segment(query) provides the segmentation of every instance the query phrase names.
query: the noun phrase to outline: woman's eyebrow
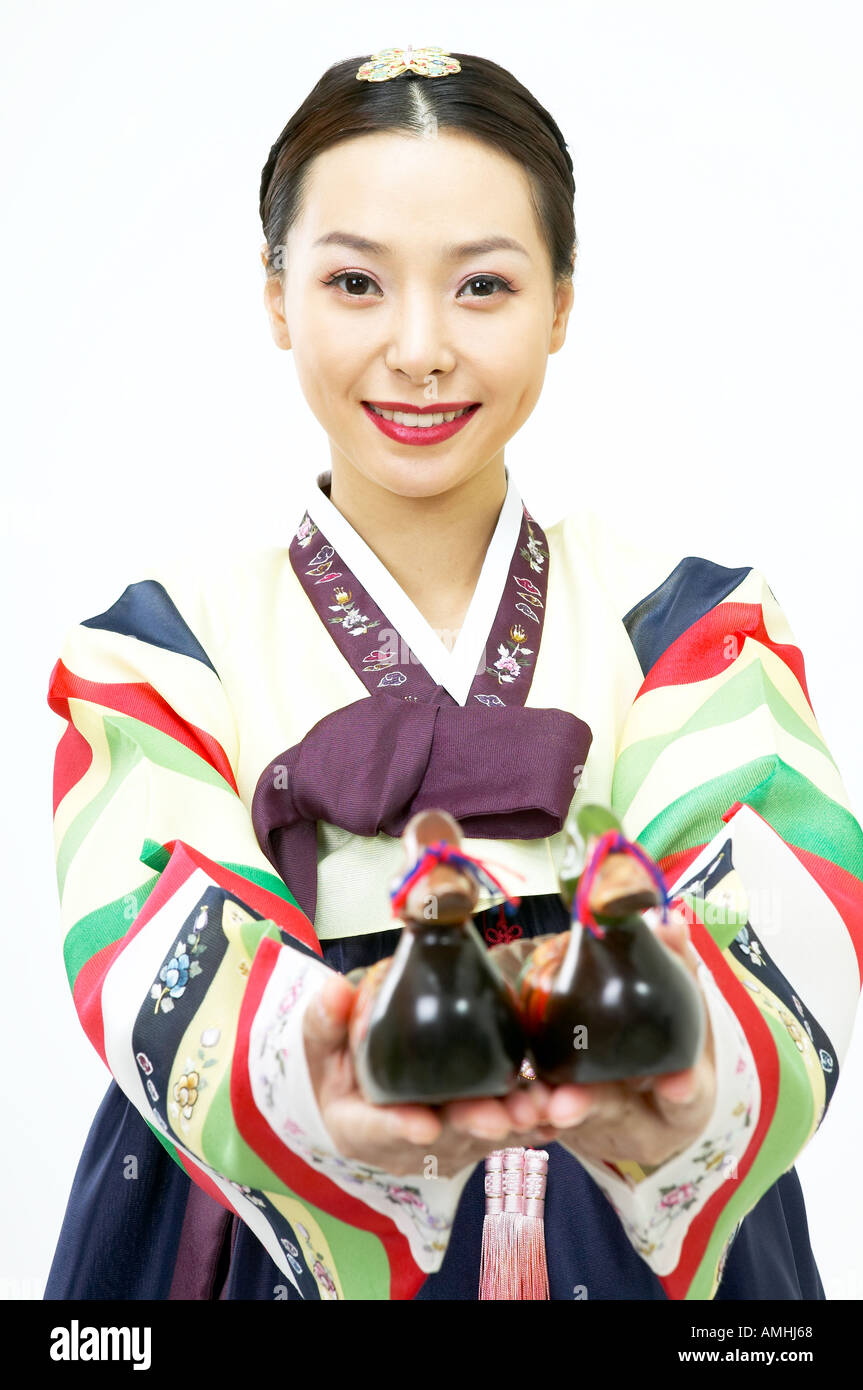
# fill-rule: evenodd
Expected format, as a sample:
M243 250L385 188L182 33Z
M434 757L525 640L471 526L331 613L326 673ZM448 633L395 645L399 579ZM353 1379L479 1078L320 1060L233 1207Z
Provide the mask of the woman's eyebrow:
M441 249L444 257L451 260L457 260L484 254L492 251L506 249L513 250L530 259L528 251L515 239L501 235L494 235L479 240L458 244L446 244ZM321 245L340 244L362 253L382 256L393 255L392 248L385 245L357 235L341 231L332 231L319 238L312 244L316 247Z

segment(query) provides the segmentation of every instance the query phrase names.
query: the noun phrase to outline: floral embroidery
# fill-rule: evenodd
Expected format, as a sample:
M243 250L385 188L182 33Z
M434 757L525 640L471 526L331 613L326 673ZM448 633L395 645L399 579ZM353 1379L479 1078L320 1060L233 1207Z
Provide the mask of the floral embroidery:
M422 1248L428 1252L445 1252L448 1242L434 1232L450 1232L452 1217L435 1215L424 1200L418 1187L398 1181L391 1181L379 1170L341 1156L323 1151L307 1143L298 1142L306 1160L320 1168L336 1180L360 1186L371 1186L389 1202L399 1207L409 1215L422 1241ZM299 1140L295 1134L295 1144Z
M790 991L790 1002L796 1014L785 1002L777 990L788 983L779 971L772 990L767 983L761 985L750 978L748 970L753 967L762 968L767 981L771 981L770 968L776 969L774 963L752 934L751 924L747 923L735 939L734 945L750 959L746 962L735 960L743 970L739 977L750 993L761 997L761 1007L767 1010L782 1023L798 1052L802 1054L808 1070L812 1059L816 1058L825 1079L832 1076L836 1063L830 1052L820 1045L821 1041L830 1041L823 1037L818 1039L802 1002L795 992ZM822 1104L821 1119L827 1110Z
M296 539L301 546L307 547L318 529L316 525L312 520L307 511L296 532Z
M286 994L280 1002L278 1010L279 1016L283 1017L293 1010L302 993L306 972L302 971L290 985Z
M486 669L489 674L496 675L499 682L511 683L520 675L521 663L516 658L516 652L510 652L503 643L498 646L499 658L492 667Z
M801 1053L807 1049L803 1039L803 1033L796 1019L777 997L774 1009L795 1045ZM811 1032L807 1031L811 1042Z
M305 966L292 979L279 1003L275 1019L265 1032L261 1043L260 1058L268 1058L278 1071L280 1080L287 1078L287 1062L291 1052L284 1042L284 1038L297 1004L303 996L308 970ZM273 1089L276 1076L261 1068L257 1077L264 1091L264 1102L270 1110L275 1104ZM284 1127L289 1132L288 1126L292 1122L286 1121ZM297 1127L299 1135L304 1132Z
M330 1271L324 1263L322 1254L314 1249L310 1234L303 1224L297 1222L296 1230L307 1247L310 1255L310 1267L324 1298L334 1300L338 1298L337 1287Z
M159 972L159 982L154 983L150 991L150 997L156 1000L154 1013L171 1011L174 1007L174 1000L182 996L189 980L202 972L198 959L192 960L192 956L200 957L206 950L206 945L200 944L200 937L208 923L208 907L205 903L200 908L193 927L186 939L187 951L181 941L177 942L172 956Z
M493 676L499 685L514 683L524 669L532 666L531 657L535 655L535 649L526 645L527 630L521 621L511 623L507 634L497 647L498 658L490 665L486 665L484 674ZM538 626L541 622L537 609L543 610L542 592L532 580L524 576L511 574L510 577L516 586L513 608ZM527 510L523 508L528 537L526 545L519 547L518 553L529 565L533 571L545 577L544 565L549 552L541 543L532 525ZM475 697L488 705L505 703L498 698L479 694Z
M295 1273L301 1275L304 1273L304 1267L298 1259L299 1251L298 1247L292 1242L285 1237L280 1237L280 1243L285 1251L288 1260Z
M329 620L330 623L340 625L353 636L359 636L380 624L378 620L372 621L365 615L351 602L353 592L342 588L335 591L333 595L336 600L335 605L328 605L330 611L340 615Z
M416 703L436 699L441 684L412 655L410 669L405 665L407 658L396 651L397 642L372 649L363 658L347 638L362 635L376 628L393 629L393 624L306 512L288 551L293 569L323 623L331 633L340 651L371 693L399 690L400 698ZM522 517L501 600L486 639L486 650L467 695L490 707L505 707L507 703L524 704L530 684L530 669L534 663L542 629L550 552L543 530L522 504ZM483 688L492 676L494 687L515 686L514 699L507 701ZM333 584L332 601L325 606L315 594L315 585ZM298 554L316 534L318 551L310 560ZM524 566L525 573L513 574L513 565ZM400 660L405 669L396 669Z
M634 1248L645 1258L661 1249L669 1232L682 1213L705 1199L706 1193L714 1191L716 1181L737 1180L739 1135L752 1126L754 1076L750 1075L745 1084L749 1095L740 1098L729 1115L729 1127L724 1133L705 1139L690 1161L698 1170L693 1174L693 1167L683 1179L660 1186L651 1212L633 1220L619 1209L606 1192ZM735 1071L740 1072L741 1053ZM701 1190L706 1182L707 1187L705 1195Z
M168 1103L168 1111L184 1133L188 1131L188 1121L192 1118L194 1109L201 1092L208 1087L208 1080L202 1075L203 1071L218 1064L218 1058L214 1056L207 1057L203 1048L214 1046L221 1038L221 1031L218 1027L205 1029L200 1036L201 1045L197 1051L197 1059L187 1056L183 1063L183 1070L172 1088L173 1099Z
M423 1250L445 1252L447 1241L431 1233L440 1231L447 1232L451 1229L452 1221L450 1217L437 1216L431 1212L418 1187L398 1181L390 1181L382 1171L318 1148L309 1142L304 1130L295 1120L285 1119L282 1124L282 1131L291 1136L291 1147L301 1152L307 1162L315 1165L335 1180L358 1185L370 1185L388 1201L408 1212L423 1242ZM274 1104L272 1085L265 1074L258 1073L263 1088L265 1105L272 1110ZM282 1063L279 1051L273 1050L269 1034L282 1031L278 1022L269 1032L264 1046L280 1068Z
M740 948L750 959L752 965L759 967L764 966L764 959L760 943L751 933L748 926L744 926L737 935L735 939Z
M527 524L528 538L526 546L519 549L519 553L535 573L543 573L543 566L548 557L548 550L544 548L534 532L529 514L524 508L524 513Z
M751 1124L751 1103L745 1107L742 1125L739 1121L736 1129L729 1129L722 1137L704 1140L692 1162L702 1165L702 1170L693 1179L660 1187L654 1209L649 1219L641 1223L634 1222L618 1211L618 1215L631 1242L642 1257L648 1257L661 1248L670 1229L681 1213L690 1209L699 1199L699 1187L707 1180L720 1176L724 1179L735 1179L737 1160L730 1147L736 1130L744 1129Z
M659 1201L662 1207L670 1208L682 1204L687 1207L696 1200L697 1192L696 1186L691 1182L686 1182L670 1188L662 1189L664 1194Z
M806 1044L803 1040L804 1034L799 1025L798 1021L778 996L744 974L741 981L752 994L764 994L764 1004L784 1026L795 1046L802 1054L807 1050ZM747 951L753 964L763 964L763 958L752 953L740 939L743 935L742 931L738 939L742 950ZM829 1066L824 1065L823 1057L830 1055L819 1050L819 1058L823 1069L828 1075L834 1065L831 1057ZM805 1034L814 1047L814 1039L808 1022L804 1019Z
M265 1209L267 1204L256 1192L247 1185L241 1184L233 1180L229 1179L230 1185L239 1192L249 1201L258 1208Z
M185 1119L191 1118L194 1105L198 1098L198 1083L200 1079L198 1071L191 1070L187 1073L182 1074L173 1089L174 1100L182 1109L182 1114Z
M526 635L524 628L519 625L512 625L509 632L510 649L502 642L498 647L499 659L490 667L486 668L488 674L496 675L499 682L512 683L519 675L523 667L531 664L525 659L533 654L533 649L524 646Z

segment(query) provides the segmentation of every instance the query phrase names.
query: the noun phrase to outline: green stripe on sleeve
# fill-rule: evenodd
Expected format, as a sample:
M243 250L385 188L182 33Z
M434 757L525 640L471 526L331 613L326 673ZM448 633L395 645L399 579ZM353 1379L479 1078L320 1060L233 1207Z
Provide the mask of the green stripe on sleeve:
M160 877L158 873L113 902L92 911L72 926L66 934L63 947L65 966L70 988L74 989L75 981L82 966L103 948L122 939L128 931ZM291 905L298 906L283 881L252 866L214 861L220 867L247 879L272 892ZM163 858L162 868L168 861L169 855L158 846ZM156 863L156 855L151 855L144 862ZM282 940L276 923L274 927L277 939ZM156 841L149 841L144 844L156 845Z
M659 756L679 738L740 720L766 702L774 721L789 734L819 751L835 769L836 764L823 741L816 735L775 686L762 663L758 661L743 669L701 704L680 727L664 734L643 738L620 752L614 771L614 796L619 815L625 813Z
M374 1233L359 1229L318 1208L301 1194L290 1189L248 1145L236 1126L230 1100L230 1072L223 1077L210 1104L201 1137L204 1160L219 1172L228 1172L240 1183L269 1194L282 1194L293 1197L307 1207L323 1231L329 1244L346 1299L388 1299L390 1283L389 1263L382 1242Z
M809 779L774 754L750 761L721 776L700 784L673 802L636 833L637 840L655 860L708 843L722 827L722 814L738 800L756 810L788 844L809 852L863 879L863 831L853 815L814 785Z
M75 982L80 969L94 956L106 947L121 940L127 933L158 880L159 875L155 875L120 898L89 913L70 928L64 940L63 949L65 966L70 988L74 989Z
M733 1194L723 1209L686 1296L687 1300L709 1299L715 1271L727 1238L738 1221L748 1213L778 1178L791 1167L807 1140L814 1118L814 1104L812 1090L799 1052L783 1024L770 1013L761 1013L771 1031L778 1055L780 1071L776 1109L772 1121L750 1170L741 1181L728 1176L725 1180Z
M226 791L236 799L236 794L223 777L203 758L170 736L142 721L127 717L103 715L102 719L109 753L110 773L102 788L71 822L58 849L56 861L58 885L61 898L67 873L77 851L127 777L143 758L168 770Z

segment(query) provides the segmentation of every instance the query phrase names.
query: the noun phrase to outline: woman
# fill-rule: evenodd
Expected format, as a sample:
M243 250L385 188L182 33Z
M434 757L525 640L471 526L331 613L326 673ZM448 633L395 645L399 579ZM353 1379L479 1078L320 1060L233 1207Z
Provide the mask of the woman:
M289 545L250 550L233 566L195 561L130 585L106 611L72 628L51 678L49 704L67 720L55 766L55 830L67 969L83 1027L114 1076L83 1153L45 1295L49 1298L476 1298L484 1211L482 1158L503 1146L548 1146L546 1245L551 1298L823 1298L793 1161L825 1114L845 1052L860 983L861 832L809 704L802 659L774 596L758 571L623 545L609 524L579 511L544 530L523 504L503 452L539 399L548 355L564 345L576 250L571 159L553 118L508 72L484 58L427 51L342 61L325 74L273 145L261 182L266 307L276 345L292 351L305 397L329 437L331 465L285 517ZM583 799L610 803L685 905L662 934L697 977L710 1025L697 1066L647 1088L523 1086L504 1099L379 1109L361 1100L346 1050L347 972L391 954L398 933L387 925L386 885L401 868L400 831L418 805L442 805L461 821L468 852L512 869L522 906L514 926L488 897L475 919L490 947L566 928L557 885L565 818Z

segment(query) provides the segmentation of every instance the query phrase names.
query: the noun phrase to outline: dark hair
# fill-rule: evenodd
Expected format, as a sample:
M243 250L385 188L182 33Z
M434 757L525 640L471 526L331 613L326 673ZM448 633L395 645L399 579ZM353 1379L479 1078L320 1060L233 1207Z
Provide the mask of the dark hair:
M477 137L521 163L528 177L538 224L548 248L555 285L571 276L573 255L577 248L573 204L574 190L573 165L560 130L550 114L510 72L489 59L456 52L462 70L439 78L426 78L408 70L397 77L375 83L355 78L364 57L348 59L330 66L288 122L272 148L261 175L260 215L267 242L267 277L280 273L287 233L299 215L309 168L314 157L337 143L360 135L389 130L420 134L431 126L452 128Z

